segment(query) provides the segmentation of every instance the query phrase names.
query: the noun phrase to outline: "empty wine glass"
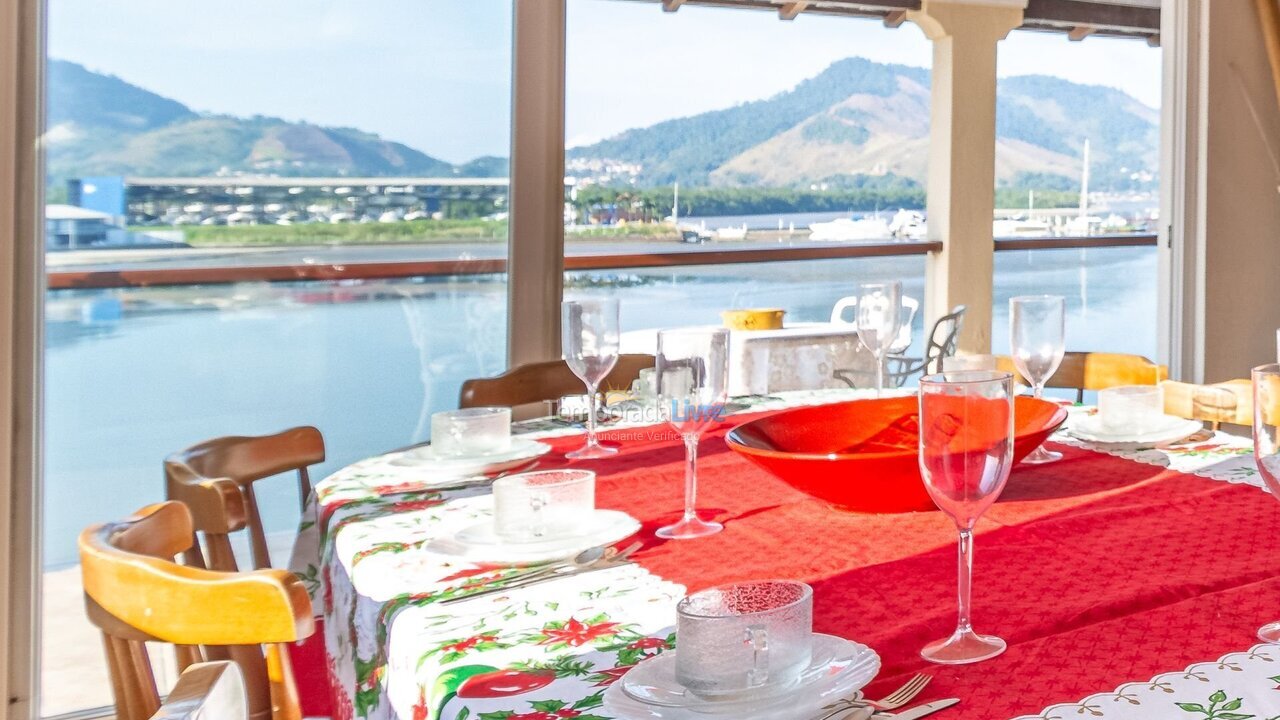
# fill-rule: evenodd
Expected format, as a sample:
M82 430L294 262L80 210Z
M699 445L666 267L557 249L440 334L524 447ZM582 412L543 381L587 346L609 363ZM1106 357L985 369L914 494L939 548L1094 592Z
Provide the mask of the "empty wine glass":
M1011 469L1013 446L1013 381L1010 373L975 370L943 373L922 377L919 387L919 463L924 484L935 504L955 522L959 535L958 588L958 625L950 637L927 645L920 653L927 661L945 664L964 664L988 659L1002 653L1007 646L1001 638L976 634L970 622L973 529L980 516L1001 494Z
M858 292L857 317L856 325L860 342L875 357L875 388L878 397L884 387L885 354L897 339L902 321L902 284L896 281L859 284Z
M617 453L616 449L599 444L596 432L598 415L597 398L599 384L615 366L619 352L619 302L615 299L594 299L590 300L566 301L562 303L562 348L563 358L575 375L585 383L588 397L587 440L584 447L566 454L569 459L607 457Z
M1020 375L1032 384L1034 397L1041 398L1045 384L1058 369L1065 353L1065 298L1061 296L1039 295L1013 297L1010 301L1010 334L1012 359ZM1044 464L1062 459L1062 453L1047 450L1041 445L1021 461L1028 464Z
M700 519L696 513L696 462L699 437L705 430L718 422L723 414L727 396L729 358L728 354L729 332L723 329L675 329L659 331L655 373L656 390L660 415L683 437L686 450L685 501L683 517L680 521L656 530L659 537L674 539L691 539L716 533L723 529L720 523Z
M1252 369L1254 403L1254 414L1253 431L1255 460L1261 477L1273 496L1280 499L1280 364L1268 364ZM1258 630L1258 637L1265 642L1273 643L1280 642L1280 620L1263 626Z

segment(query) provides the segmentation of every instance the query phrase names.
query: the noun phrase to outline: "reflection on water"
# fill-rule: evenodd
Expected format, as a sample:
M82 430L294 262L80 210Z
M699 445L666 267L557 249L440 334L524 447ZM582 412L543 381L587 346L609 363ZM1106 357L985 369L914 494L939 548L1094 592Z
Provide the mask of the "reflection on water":
M455 406L461 381L501 371L505 352L505 277L486 276L357 283L295 283L94 291L51 291L48 296L46 375L46 565L74 563L76 533L90 522L119 517L164 495L161 466L164 455L214 435L272 433L293 425L315 425L325 434L329 458L315 479L361 457L424 439L430 412ZM785 307L788 321L826 321L836 300L854 292L857 282L881 278L902 278L906 295L923 298L924 257L894 257L569 274L567 295L616 295L622 299L623 330L697 324L718 324L720 310L747 307ZM995 348L1007 343L1007 297L1028 292L1049 292L1067 295L1069 348L1155 353L1155 251L1152 247L1003 253L997 254ZM269 530L284 530L296 522L296 488L284 477L259 492ZM918 349L923 319L918 317L914 337Z

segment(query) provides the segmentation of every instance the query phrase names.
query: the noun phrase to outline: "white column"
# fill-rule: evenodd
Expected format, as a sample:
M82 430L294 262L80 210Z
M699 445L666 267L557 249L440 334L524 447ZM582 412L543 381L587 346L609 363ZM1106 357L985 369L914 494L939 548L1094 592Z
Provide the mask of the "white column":
M0 717L26 718L38 715L36 703L36 670L39 666L36 628L39 585L39 416L43 280L43 165L36 138L43 123L42 100L43 37L41 4L36 0L0 0L0 702Z
M562 296L564 235L563 218L565 119L565 0L513 0L514 16L511 166L509 200L508 323L508 360L510 365L560 358L559 305Z
M994 208L995 154L996 64L998 42L1022 23L1025 0L970 2L966 0L924 0L920 10L908 12L908 18L920 26L933 43L929 172L927 192L929 239L943 242L943 250L929 255L926 262L926 317L931 321L963 303L967 309L959 345L962 352L991 353L992 297L994 249L992 226Z

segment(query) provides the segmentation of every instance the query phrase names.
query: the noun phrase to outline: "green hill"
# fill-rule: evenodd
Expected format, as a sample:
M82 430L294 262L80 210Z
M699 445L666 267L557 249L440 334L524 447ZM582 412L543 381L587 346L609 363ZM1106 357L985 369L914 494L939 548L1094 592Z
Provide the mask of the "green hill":
M570 150L570 159L609 160L639 165L638 186L664 185L675 181L694 186L736 186L769 185L786 187L876 185L877 179L899 184L904 177L922 184L927 173L929 76L925 69L850 58L774 97L628 131L595 144ZM1000 81L997 114L997 183L1006 186L1071 187L1078 185L1084 139L1091 139L1093 188L1104 190L1153 189L1158 161L1158 113L1117 90L1042 76L1021 76Z

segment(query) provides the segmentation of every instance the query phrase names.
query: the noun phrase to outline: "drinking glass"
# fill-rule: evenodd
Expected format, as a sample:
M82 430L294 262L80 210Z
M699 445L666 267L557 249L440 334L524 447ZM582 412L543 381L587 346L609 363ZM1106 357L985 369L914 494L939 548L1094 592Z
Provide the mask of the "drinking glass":
M505 407L480 407L437 412L431 415L431 452L438 457L461 456L474 456L502 452L510 448L511 410Z
M492 490L494 501L494 529L499 536L513 541L528 541L550 539L575 534L595 510L595 473L587 470L562 469L530 472L501 477L494 481Z
M1061 296L1041 295L1013 297L1010 301L1010 335L1013 361L1019 373L1032 385L1034 397L1041 399L1045 383L1054 375L1062 360L1065 350L1065 298ZM1046 450L1042 445L1025 457L1021 462L1029 464L1044 464L1062 459L1062 453Z
M1001 638L976 634L970 624L973 529L980 516L1001 494L1011 469L1013 446L1013 381L1010 373L977 370L939 373L921 378L919 389L919 462L924 485L937 506L955 522L959 535L958 582L958 623L952 636L927 645L920 654L928 661L945 664L964 664L988 659L1002 653L1007 645Z
M1254 414L1253 431L1255 459L1260 475L1273 497L1280 498L1280 364L1267 364L1252 369L1252 378L1254 398ZM1265 642L1273 643L1280 642L1280 620L1263 626L1258 630L1258 637Z
M566 301L562 303L562 351L564 359L572 371L586 385L588 398L587 439L584 447L567 453L566 457L574 459L607 457L616 454L617 449L600 445L596 435L598 392L599 384L615 366L619 352L619 302L615 299L594 299L590 300Z
M878 397L884 387L885 354L898 337L902 321L902 284L896 280L891 282L861 283L858 288L857 320L856 325L860 342L875 357L875 388Z
M696 462L699 437L708 428L720 421L727 398L729 331L722 329L675 329L659 331L655 369L656 391L660 416L682 436L686 448L685 503L683 518L674 524L660 528L656 534L660 537L674 539L689 539L714 534L723 529L720 523L700 519L696 513Z
M778 580L740 582L699 591L681 600L677 606L677 645L675 675L680 684L695 694L706 697L722 696L784 685L794 680L810 665L812 656L812 588L803 582Z

